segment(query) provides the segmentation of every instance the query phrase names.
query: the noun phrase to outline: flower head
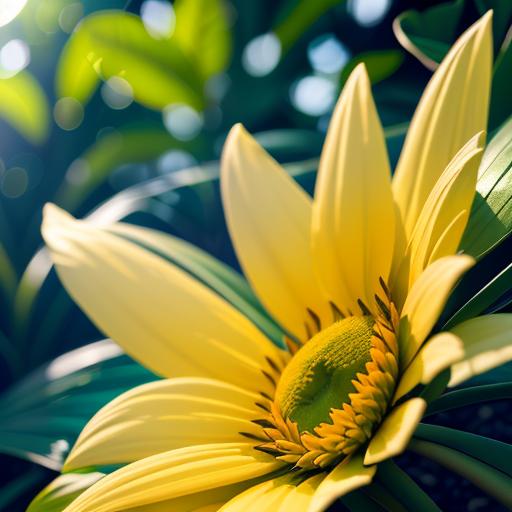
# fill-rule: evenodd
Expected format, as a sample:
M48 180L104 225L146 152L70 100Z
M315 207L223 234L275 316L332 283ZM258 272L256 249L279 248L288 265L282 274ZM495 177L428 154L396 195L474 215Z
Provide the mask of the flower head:
M165 380L141 386L117 398L96 414L80 436L65 465L66 470L113 464L127 464L94 484L68 507L67 512L134 510L249 510L322 510L334 499L371 482L378 464L404 451L427 406L417 391L449 367L454 384L511 358L510 350L489 350L482 341L488 332L506 332L512 325L510 314L476 318L449 331L430 335L454 285L474 260L457 252L473 200L486 123L491 63L490 13L461 36L432 78L416 111L393 180L391 175L384 138L364 66L358 66L348 80L333 115L321 157L314 199L310 198L240 125L232 128L222 156L221 188L229 231L244 272L270 319L237 279L217 265L201 275L202 260L184 244L165 235L122 224L104 227L76 220L51 205L47 207L42 231L64 286L98 327ZM284 341L281 349L270 340L277 331ZM189 271L192 266L199 268L194 279Z

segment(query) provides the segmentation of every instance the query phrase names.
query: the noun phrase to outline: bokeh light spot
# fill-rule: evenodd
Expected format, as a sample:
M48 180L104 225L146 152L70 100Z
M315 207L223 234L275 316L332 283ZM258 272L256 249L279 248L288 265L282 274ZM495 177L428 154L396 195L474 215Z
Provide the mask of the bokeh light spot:
M28 0L0 0L0 27L5 25L11 22L22 10L26 4Z
M379 23L384 17L388 11L391 5L391 0L349 0L347 7L349 12L358 24L367 27L371 27Z
M13 167L4 172L1 181L1 190L3 195L9 198L17 198L23 195L27 189L29 181L27 171L21 167Z
M155 38L169 38L172 34L174 30L176 21L174 11L171 2L155 0L147 0L142 3L140 12L142 20L147 31Z
M313 69L318 72L329 74L334 74L340 72L346 64L350 58L350 51L332 34L326 34L313 40L308 47L308 58Z
M12 76L25 68L30 63L30 51L28 45L23 40L17 39L13 39L6 43L0 50L0 72L2 77Z
M59 25L63 32L67 33L71 33L84 14L83 5L81 2L74 2L67 5L63 8L59 14L58 21Z
M332 106L334 102L336 88L333 82L326 78L318 76L308 76L301 79L292 86L290 94L292 103L296 109L306 114L313 116L319 116L327 112Z
M101 94L104 101L109 107L116 110L120 110L128 107L132 103L134 98L133 94L133 90L130 84L125 79L115 76L108 79L103 85L101 89Z
M189 153L185 151L176 149L177 150L171 150L163 154L157 161L157 169L160 174L167 174L185 168L191 167L197 164L196 159Z
M76 129L82 123L84 116L84 112L82 104L74 98L70 97L63 97L56 102L54 109L54 118L58 126L64 130L69 131Z
M199 113L187 105L179 104L175 104L165 108L163 112L163 122L170 134L179 140L186 141L191 140L197 136L203 127L203 118Z
M253 76L260 77L268 74L275 69L279 61L281 54L281 45L279 40L275 34L271 33L267 33L259 36L249 42L244 49L242 57L242 64L247 73Z

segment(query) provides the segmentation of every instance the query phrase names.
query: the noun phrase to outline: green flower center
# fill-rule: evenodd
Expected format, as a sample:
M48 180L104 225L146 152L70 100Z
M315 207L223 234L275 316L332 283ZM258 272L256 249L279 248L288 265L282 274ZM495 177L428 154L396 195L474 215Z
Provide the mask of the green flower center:
M358 372L364 372L366 363L371 360L370 352L374 321L369 315L362 317L349 317L335 323L317 334L298 351L283 372L277 387L275 399L284 417L289 418L297 423L300 431L311 431L321 423L329 421L329 413L332 408L341 408L344 402L349 402L349 394L355 391L352 381Z

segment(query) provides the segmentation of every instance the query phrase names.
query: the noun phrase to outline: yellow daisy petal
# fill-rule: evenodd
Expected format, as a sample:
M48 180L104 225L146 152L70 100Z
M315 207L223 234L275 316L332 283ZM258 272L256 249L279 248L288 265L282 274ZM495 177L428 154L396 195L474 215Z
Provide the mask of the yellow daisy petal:
M426 268L414 284L409 293L401 313L400 327L399 331L400 359L402 367L406 367L412 359L430 332L437 320L454 286L458 280L474 263L474 259L466 255L457 255L441 258Z
M133 508L187 496L222 487L265 475L281 468L282 464L273 457L254 450L250 444L242 443L221 443L184 448L163 453L137 461L122 468L108 475L79 496L71 505L66 508L65 512L111 512ZM180 509L177 505L171 509Z
M324 510L338 498L360 487L370 484L376 472L376 466L365 467L361 456L355 454L353 457L340 463L329 473L318 487L315 493L307 512L321 512Z
M437 69L424 92L410 126L393 180L394 195L403 217L407 236L411 235L419 215L432 188L447 165L460 148L475 134L486 129L492 62L492 14L489 12L460 37Z
M464 356L463 360L453 365L449 386L455 386L472 377L512 360L512 314L494 314L471 319L460 324L453 328L452 332L462 340L464 347Z
M198 378L177 378L141 385L121 395L101 409L83 429L63 468L68 471L89 466L128 463L162 452L193 445L226 442L248 442L239 432L261 436L261 429L251 421L261 413L254 404L262 397L225 382Z
M61 280L72 297L104 333L123 346L128 353L152 370L165 376L201 376L217 378L254 390L271 391L273 387L261 369L271 371L267 358L280 361L280 351L247 319L224 300L179 269L161 258L119 237L86 222L76 220L55 206L48 205L45 209L42 231Z
M394 397L395 402L419 384L425 385L429 383L440 373L454 363L460 360L464 355L463 344L460 338L449 332L442 332L428 340L425 344L418 352L402 376Z
M250 488L241 494L235 497L222 507L218 512L287 512L290 510L295 510L299 511L306 510L313 497L315 491L319 484L325 476L321 474L309 478L300 484L296 476L286 476L272 479Z
M416 224L409 244L407 257L401 271L408 272L408 279L403 276L399 277L398 282L405 286L400 290L393 290L401 297L405 297L408 290L427 266L440 257L456 254L469 214L475 193L478 168L482 154L482 146L484 141L483 132L469 140L453 159L447 167L433 188L423 208Z
M368 465L372 464L376 464L401 453L405 450L409 441L422 417L426 408L426 402L420 398L413 398L391 410L389 414L380 426L377 432L373 435L364 457L364 464Z
M370 85L365 67L362 63L352 73L346 84L333 114L320 162L313 208L312 238L315 269L325 290L340 308L349 309L354 313L359 312L357 299L362 299L370 308L374 301L374 295L380 289L379 282L380 277L387 281L393 253L395 225L393 200L390 186L391 176L383 132L372 97Z
M304 322L312 320L307 314L307 308L312 309L324 322L331 319L328 304L319 289L313 274L310 235L311 213L311 202L308 196L293 180L259 145L240 125L236 125L230 132L222 155L221 186L224 209L231 237L244 272L267 310L290 332L302 339L307 337Z

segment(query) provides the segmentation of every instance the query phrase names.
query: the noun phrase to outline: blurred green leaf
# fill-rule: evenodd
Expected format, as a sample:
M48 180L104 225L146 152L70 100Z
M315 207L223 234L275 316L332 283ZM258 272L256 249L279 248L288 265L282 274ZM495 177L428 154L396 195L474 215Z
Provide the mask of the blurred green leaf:
M341 87L345 83L353 69L360 63L364 63L366 67L370 80L373 85L387 78L396 72L401 65L404 59L404 55L402 51L398 50L379 50L375 51L361 53L349 61L349 62L343 69L340 78Z
M37 495L28 507L27 512L61 512L77 497L83 492L94 484L105 475L99 472L92 472L90 473L68 473L60 475Z
M273 31L277 36L281 43L283 53L286 53L294 44L307 30L312 25L324 14L330 9L338 5L342 4L344 0L294 0L286 5L286 11L281 13L278 20L273 29Z
M25 137L30 141L37 144L43 143L48 134L49 120L49 109L47 99L43 90L35 78L27 71L21 71L9 78L0 78L0 115Z
M227 7L223 0L176 0L174 6L176 17L176 27L172 38L191 59L198 68L205 79L224 70L229 63L232 50L232 42L227 15Z
M0 243L0 287L3 293L6 298L11 298L13 295L16 288L17 279L16 272L11 262L7 253L2 245Z
M55 202L71 212L81 205L93 191L107 179L111 171L124 164L151 161L169 149L183 147L184 144L175 140L162 128L143 127L135 129L131 128L120 128L102 137L89 148L84 154L74 161L68 172L78 172L84 178L78 180L74 183L63 182L60 189L55 198Z
M57 94L61 97L72 97L84 104L89 100L100 79L107 80L114 76L122 77L131 85L135 100L149 108L160 110L172 103L185 103L199 110L203 107L202 81L195 67L172 39L155 39L148 33L139 17L122 11L101 11L85 18L73 32L62 52L58 66L56 82Z
M8 484L4 485L0 488L0 510L6 511L15 509L17 501L24 495L30 493L34 494L40 488L46 477L46 471L39 467L33 467L28 471L13 480L9 481Z
M510 25L512 16L512 2L509 0L474 0L480 15L484 14L491 9L493 10L493 33L495 41L495 50L497 50L502 41L505 39L507 33L510 29Z
M472 208L469 220L460 245L460 249L477 258L481 258L485 254L512 231L512 118L510 118L500 129L488 144L480 166L477 187L477 193Z
M436 68L449 49L456 36L458 26L465 4L465 0L456 0L428 8L420 12L413 10L403 12L394 20L393 27L395 35L402 46L417 58L427 67L432 70Z
M74 441L91 416L101 407L123 392L136 386L157 379L154 375L123 354L120 348L108 339L79 348L59 357L29 375L0 396L0 407L2 414L0 421L0 452L17 456L31 461L52 469L58 470Z

